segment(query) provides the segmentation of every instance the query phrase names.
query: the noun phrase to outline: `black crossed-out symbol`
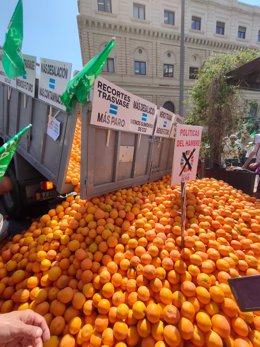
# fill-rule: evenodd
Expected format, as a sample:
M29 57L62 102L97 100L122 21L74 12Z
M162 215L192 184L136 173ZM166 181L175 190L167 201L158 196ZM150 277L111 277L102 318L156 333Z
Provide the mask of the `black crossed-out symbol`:
M186 157L186 153L184 152L183 151L182 156L185 161L185 163L179 175L180 176L181 176L186 166L188 166L188 167L190 171L192 170L192 166L190 162L191 159L193 155L196 150L195 147L190 154L189 157Z

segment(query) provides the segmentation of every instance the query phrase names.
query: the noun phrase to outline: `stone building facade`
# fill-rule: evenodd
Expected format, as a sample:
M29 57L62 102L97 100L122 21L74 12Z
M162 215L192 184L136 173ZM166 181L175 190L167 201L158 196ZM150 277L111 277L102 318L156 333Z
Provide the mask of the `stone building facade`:
M153 102L159 106L164 106L178 113L179 99L180 49L181 0L78 0L78 25L82 56L82 60L84 64L100 50L111 37L115 36L117 44L112 51L103 72L103 77L131 92ZM214 53L227 52L249 48L260 49L260 7L247 5L235 0L186 0L185 13L185 70L184 81L186 102L197 71L207 57ZM245 99L259 99L258 93L252 92L245 92ZM189 106L185 103L184 110L184 116Z

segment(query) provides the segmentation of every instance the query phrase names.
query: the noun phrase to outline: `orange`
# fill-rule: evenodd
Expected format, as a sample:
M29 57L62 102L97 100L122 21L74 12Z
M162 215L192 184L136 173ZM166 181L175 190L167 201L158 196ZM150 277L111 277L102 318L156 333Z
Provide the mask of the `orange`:
M94 323L95 330L96 332L101 333L107 328L109 323L108 320L107 316L105 315L98 315L95 320L95 325Z
M159 322L161 313L161 309L160 306L154 303L151 303L147 305L146 312L146 316L150 323L154 324Z
M103 344L107 345L108 346L113 346L115 341L114 340L113 329L111 328L106 328L102 333L102 340Z
M144 318L142 319L140 319L137 324L137 329L138 333L141 338L145 338L149 336L151 331L151 325L148 319Z
M181 317L179 322L178 325L178 329L182 338L185 340L190 340L192 338L194 330L192 322L188 319L184 317Z
M89 341L91 336L93 333L93 328L91 324L86 324L82 327L81 332L81 336L82 342L87 342Z
M48 272L48 279L52 281L58 280L57 279L60 277L61 273L61 269L57 266L55 266L51 268Z
M165 304L171 304L172 302L172 296L173 294L169 288L162 288L159 293L160 301Z
M79 317L75 317L73 318L72 318L68 325L69 332L73 335L77 334L80 330L82 325L82 322L80 318Z
M181 316L184 317L188 318L192 322L195 316L195 309L192 303L188 301L184 301L182 304L180 314L181 312Z
M118 305L117 310L117 316L118 320L125 320L128 316L129 311L129 307L126 304L122 303Z
M249 332L249 330L248 326L245 321L241 318L240 317L236 317L231 320L231 325L233 329L238 336L244 337L248 336Z
M231 330L230 324L228 319L223 315L219 314L214 314L216 315L213 315L211 320L212 322L212 330L217 333L217 334L223 338L228 338L226 337L230 336Z
M57 336L61 335L65 327L65 319L63 317L59 316L57 316L51 321L50 328L50 334L53 335Z
M153 337L156 341L163 340L164 323L163 322L161 319L160 321L154 324L152 324L151 331L151 333Z
M196 287L193 282L189 281L185 281L183 282L182 282L181 286L181 290L183 294L187 297L195 296L196 292Z
M236 303L233 299L229 298L225 298L221 305L221 308L225 315L226 315L231 318L233 318L237 316L238 314L238 307Z
M59 347L75 347L76 345L76 343L74 337L69 334L67 334L62 337L60 342Z
M72 299L74 295L74 291L69 287L67 287L61 290L57 293L57 299L61 302L65 304L69 303Z
M210 286L209 292L213 301L217 303L220 303L224 301L225 295L223 291L220 287L216 286L212 286L211 288Z
M251 347L252 345L250 344L245 340L241 338L237 338L234 340L233 347Z
M166 343L171 346L173 347L177 346L176 347L180 345L181 341L181 336L179 331L176 326L170 325L166 325L163 332L164 338Z
M139 319L143 319L145 316L146 311L146 307L144 303L141 301L136 301L133 305L132 309L133 311L133 317L139 320Z
M191 341L195 346L200 347L204 346L205 342L205 333L200 330L197 325L194 325L193 334L191 340Z
M172 305L166 305L163 309L162 316L165 321L169 324L173 324L173 325L177 324L180 318L180 313L176 306Z
M211 330L207 333L206 333L205 337L205 341L207 346L222 347L223 347L223 343L221 338L216 332Z
M208 314L202 311L199 311L196 315L196 321L199 329L204 332L208 332L211 328L212 325L210 317Z
M211 298L210 295L209 291L205 288L201 286L197 286L199 287L196 287L196 295L199 301L203 304L207 304L209 303Z
M72 301L72 305L75 309L80 310L81 310L84 305L85 301L86 303L86 299L85 297L82 293L78 292L74 294Z
M113 327L113 331L115 338L119 341L121 341L126 340L126 339L128 335L128 327L126 323L122 322L115 322L114 326Z

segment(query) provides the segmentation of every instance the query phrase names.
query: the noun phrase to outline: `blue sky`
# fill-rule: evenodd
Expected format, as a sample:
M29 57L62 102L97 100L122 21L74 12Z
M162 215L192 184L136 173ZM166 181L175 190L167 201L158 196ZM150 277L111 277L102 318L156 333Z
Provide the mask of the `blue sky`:
M82 62L79 41L76 17L78 13L77 4L77 0L23 0L24 16L24 37L22 49L23 53L36 56L39 62L40 57L64 61L69 62L73 64L73 70L80 70L82 66ZM18 0L0 0L0 45L3 45L8 24ZM242 2L260 6L260 0L239 0Z
M24 24L24 35L22 51L24 54L35 55L39 63L41 57L73 63L72 71L82 69L82 63L79 40L77 22L76 16L78 15L77 0L23 0ZM5 38L5 34L11 17L18 0L0 0L0 45L3 45Z

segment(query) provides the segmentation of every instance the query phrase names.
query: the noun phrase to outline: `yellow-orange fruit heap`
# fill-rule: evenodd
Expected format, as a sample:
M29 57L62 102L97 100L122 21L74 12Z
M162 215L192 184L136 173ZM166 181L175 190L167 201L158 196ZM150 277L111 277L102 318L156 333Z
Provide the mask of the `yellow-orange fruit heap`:
M228 286L228 278L258 274L260 269L260 202L223 182L212 179L197 180L187 184L187 219L185 235L185 247L181 250L180 186L169 187L169 178L165 177L160 181L119 191L86 201L70 197L33 223L25 233L14 237L2 247L0 254L0 313L30 308L44 316L50 328L52 338L45 346L75 347L122 346L155 346L220 347L224 346L239 347L260 347L260 317L256 312L241 313Z

